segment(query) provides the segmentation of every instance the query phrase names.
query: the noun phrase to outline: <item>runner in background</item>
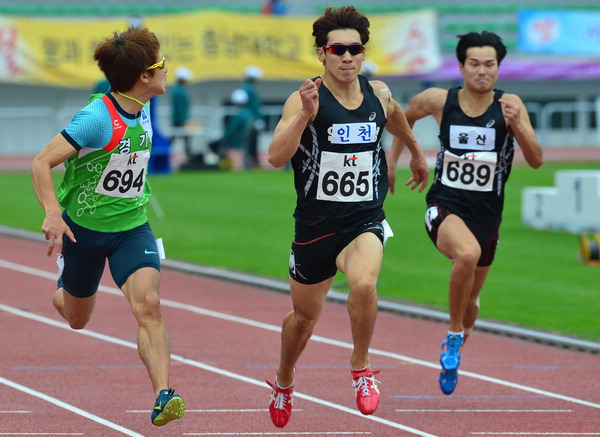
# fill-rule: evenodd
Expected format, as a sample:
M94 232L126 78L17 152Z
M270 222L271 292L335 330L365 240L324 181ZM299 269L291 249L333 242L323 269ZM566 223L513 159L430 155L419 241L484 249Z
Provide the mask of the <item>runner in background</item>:
M452 261L449 285L449 304L450 320L448 333L442 344L440 382L441 391L449 396L457 385L462 346L472 331L479 309L479 296L495 256L502 216L505 188L511 169L514 152L513 141L517 140L527 162L533 169L542 166L542 148L537 139L524 104L518 96L495 89L500 65L507 51L500 37L493 33L484 31L460 35L456 51L460 71L464 78L463 85L446 90L438 88L429 88L414 97L404 113L411 127L418 120L430 115L436 119L440 127L440 150L437 157L434 181L427 194L427 210L425 216L426 231L438 250ZM402 138L394 138L391 152L389 176L392 193L395 180L395 167L403 147Z

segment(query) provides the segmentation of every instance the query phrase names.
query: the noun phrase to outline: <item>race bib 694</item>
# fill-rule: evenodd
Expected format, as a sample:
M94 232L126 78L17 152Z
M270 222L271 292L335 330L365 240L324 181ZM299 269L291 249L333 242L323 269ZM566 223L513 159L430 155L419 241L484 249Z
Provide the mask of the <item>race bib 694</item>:
M144 150L133 153L125 154L113 154L110 159L109 163L104 171L96 188L96 192L112 197L129 198L133 198L143 194L146 177L146 169L150 154L150 150Z

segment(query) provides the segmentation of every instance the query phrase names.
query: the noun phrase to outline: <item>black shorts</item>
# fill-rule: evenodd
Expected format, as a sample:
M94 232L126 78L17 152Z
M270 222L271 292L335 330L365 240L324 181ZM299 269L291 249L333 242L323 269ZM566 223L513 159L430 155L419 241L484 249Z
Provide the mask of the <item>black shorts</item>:
M58 288L62 288L70 294L76 297L83 298L91 296L97 291L105 266L106 259L108 259L112 277L120 289L132 273L144 267L150 267L160 271L160 260L154 235L148 223L127 231L110 233L94 231L80 226L73 222L64 211L63 218L75 236L77 243L73 243L65 234L63 238L63 254L64 267L58 281Z
M481 250L481 255L477 265L480 267L490 266L494 260L499 238L499 230L501 223L501 217L493 220L484 220L480 221L474 220L468 220L461 217L467 227L473 234L479 243ZM425 227L428 234L433 243L437 246L437 236L439 227L443 221L448 215L453 214L450 209L434 205L430 205L425 214Z
M298 282L309 285L316 284L334 276L337 272L336 259L340 252L357 237L362 234L368 232L375 234L384 244L384 225L380 222L371 222L363 225L353 232L345 233L334 233L325 235L306 241L293 241L290 254L289 271L291 277Z

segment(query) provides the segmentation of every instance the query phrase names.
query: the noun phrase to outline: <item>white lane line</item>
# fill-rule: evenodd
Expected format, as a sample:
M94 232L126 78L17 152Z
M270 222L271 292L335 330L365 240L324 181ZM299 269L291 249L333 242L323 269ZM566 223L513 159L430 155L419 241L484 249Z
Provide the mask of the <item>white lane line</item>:
M242 317L221 313L195 306L165 299L161 299L161 305L179 309L267 330L275 332L281 332L281 327ZM463 370L461 375L508 387L590 407L600 409L600 404L539 389ZM0 266L25 273L49 279L56 280L56 274L0 259ZM439 370L439 363L433 363L386 351L375 349L369 349L370 354L383 356ZM324 337L313 335L310 340L353 350L353 344ZM179 361L217 373L221 373L221 369L214 368L178 356ZM99 290L103 292L121 297L123 292L115 288L100 285ZM372 420L379 419L373 416L364 416L356 411L340 406L352 414ZM230 376L242 380L248 379L246 382L264 386L262 382L246 378L241 375ZM295 392L298 397L321 403L325 401ZM132 344L112 337L111 342L125 346ZM47 319L51 324L56 323L63 326L72 331L68 325L56 322L52 319ZM91 331L76 331L84 334ZM4 307L0 303L0 308ZM23 312L27 316L29 313Z
M179 309L216 318L275 332L281 332L281 327L242 317L221 313L192 305L182 303L161 298L161 305ZM460 375L464 377L470 377L492 383L552 398L600 409L600 404L543 390L472 372L461 370ZM415 364L439 370L439 363L434 363L386 351L370 348L369 353ZM0 266L17 271L49 279L56 280L56 274L0 259ZM314 334L309 340L352 350L353 344L323 337ZM122 297L122 292L115 288L100 285L99 290L106 293Z
M144 437L144 436L126 428L114 423L88 412L55 398L2 377L0 377L0 383L43 400L88 419L132 437ZM34 435L43 435L41 434L31 434Z
M577 436L588 435L600 435L600 432L512 432L472 432L471 435L506 435L510 436L513 435L547 435L555 437L565 435Z
M194 413L192 412L203 413L235 413L258 412L268 412L269 410L268 408L258 409L186 409L185 414ZM151 410L126 410L127 413L142 413L146 414L151 412ZM294 408L294 412L304 411L302 409Z
M397 409L394 411L401 412L408 412L437 413L441 412L450 413L570 413L574 410L566 409L497 409Z
M6 433L0 432L0 436L25 436L78 436L85 435L82 433Z
M137 350L137 344L124 340L99 333L89 330L72 330L68 324L56 320L41 316L2 304L0 304L0 310L25 318L63 329L75 334L83 335L98 339L108 343L111 343ZM365 419L395 428L403 430L422 437L439 437L420 430L389 420L373 416L365 416L357 410L295 391L293 396L315 403ZM209 365L174 354L171 354L171 360L180 362L188 365L233 379L255 385L264 389L268 388L264 382Z
M203 308L161 298L161 305L179 309L207 316L242 324L275 332L281 332L281 327L237 316L221 313ZM535 388L520 384L516 384L505 380L461 370L460 375L465 376L500 385L565 401L600 409L600 404ZM377 349L369 349L369 353L407 362L438 370L439 364ZM0 266L20 272L55 280L57 275L46 271L0 259ZM355 347L349 343L315 335L313 335L310 340L351 350ZM103 292L117 296L123 296L122 292L116 288L100 285L99 290Z
M183 433L183 435L190 436L283 436L312 435L316 436L329 435L342 435L347 436L370 435L373 433L369 432L271 432L267 433L263 432L248 432L244 433L237 432L235 433Z

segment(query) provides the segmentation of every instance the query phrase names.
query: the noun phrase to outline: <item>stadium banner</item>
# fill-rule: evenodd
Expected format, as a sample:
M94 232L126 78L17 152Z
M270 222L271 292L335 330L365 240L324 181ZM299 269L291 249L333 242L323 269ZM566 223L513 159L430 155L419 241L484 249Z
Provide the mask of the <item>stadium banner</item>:
M558 55L560 54L588 56L600 56L600 12L594 11L531 10L521 10L518 15L519 26L518 43L518 50L525 53L547 54Z
M303 80L321 74L323 69L316 56L312 31L313 17L250 15L200 11L186 14L153 15L141 17L141 24L157 34L161 42L161 52L167 58L167 67L173 71L182 64L194 71L193 82L234 79L240 80L247 65L256 65L262 69L266 80ZM90 88L103 77L93 59L93 52L99 41L112 35L114 31L124 31L129 25L129 17L91 18L35 18L0 15L0 82L76 88ZM367 46L366 59L375 64L379 76L398 76L431 72L441 66L441 56L437 32L437 13L430 8L407 13L370 15L371 37ZM168 79L174 81L174 73Z

